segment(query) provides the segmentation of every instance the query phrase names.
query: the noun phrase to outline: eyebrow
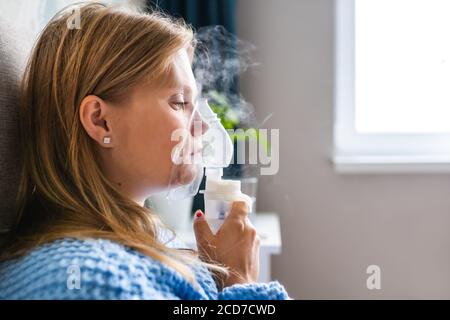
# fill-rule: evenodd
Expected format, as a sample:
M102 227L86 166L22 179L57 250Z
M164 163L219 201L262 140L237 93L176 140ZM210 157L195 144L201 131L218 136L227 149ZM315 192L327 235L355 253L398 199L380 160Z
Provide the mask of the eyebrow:
M195 95L193 98L194 101L198 99L199 98L199 94L198 90L193 90L192 90L190 86L179 86L171 85L169 88L169 90L173 91L178 90L184 93L193 94L193 91L197 92L196 93L196 97Z

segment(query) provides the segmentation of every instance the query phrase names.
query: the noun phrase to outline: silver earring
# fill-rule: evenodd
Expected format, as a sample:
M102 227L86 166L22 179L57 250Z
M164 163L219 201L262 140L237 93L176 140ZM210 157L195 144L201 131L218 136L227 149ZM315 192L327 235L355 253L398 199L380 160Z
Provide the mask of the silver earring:
M109 137L104 137L103 141L105 145L106 144L110 144L111 142L111 138Z

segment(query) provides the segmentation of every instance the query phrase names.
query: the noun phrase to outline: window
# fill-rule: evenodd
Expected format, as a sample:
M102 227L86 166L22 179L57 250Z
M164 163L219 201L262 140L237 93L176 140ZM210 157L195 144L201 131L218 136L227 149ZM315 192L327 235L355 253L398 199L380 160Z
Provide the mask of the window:
M335 145L334 162L337 170L342 172L377 171L397 172L402 171L450 171L450 0L336 0L335 115Z

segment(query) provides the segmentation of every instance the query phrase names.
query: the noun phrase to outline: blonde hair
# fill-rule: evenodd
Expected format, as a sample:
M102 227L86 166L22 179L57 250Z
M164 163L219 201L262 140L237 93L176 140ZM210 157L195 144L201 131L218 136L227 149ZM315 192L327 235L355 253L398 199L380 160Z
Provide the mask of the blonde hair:
M185 251L169 248L157 240L158 225L164 225L157 214L124 196L102 173L99 159L94 148L94 142L87 134L79 119L79 106L83 98L89 95L95 95L107 101L119 100L134 84L145 78L159 80L166 74L171 57L182 48L186 48L192 53L195 46L193 31L183 22L156 12L149 13L124 11L99 3L78 4L81 28L68 29L67 24L74 10L63 10L52 19L40 35L30 57L21 85L20 118L21 149L23 159L20 184L17 199L17 221L9 236L9 240L2 253L2 260L20 256L36 246L64 237L85 238L103 238L118 242L135 249L175 269L190 281L195 283L195 276L188 264L198 263L206 266L214 273L228 273L227 269L222 266L201 261L197 252L193 255Z

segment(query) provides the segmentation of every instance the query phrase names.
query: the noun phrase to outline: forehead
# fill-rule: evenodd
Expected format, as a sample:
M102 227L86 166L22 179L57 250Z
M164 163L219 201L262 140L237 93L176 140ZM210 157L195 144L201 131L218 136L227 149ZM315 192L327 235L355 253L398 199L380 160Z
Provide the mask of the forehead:
M170 66L167 74L165 78L164 85L167 89L172 90L176 90L195 95L197 94L197 87L195 79L192 71L191 62L188 55L186 50L182 49L176 54L170 63Z

